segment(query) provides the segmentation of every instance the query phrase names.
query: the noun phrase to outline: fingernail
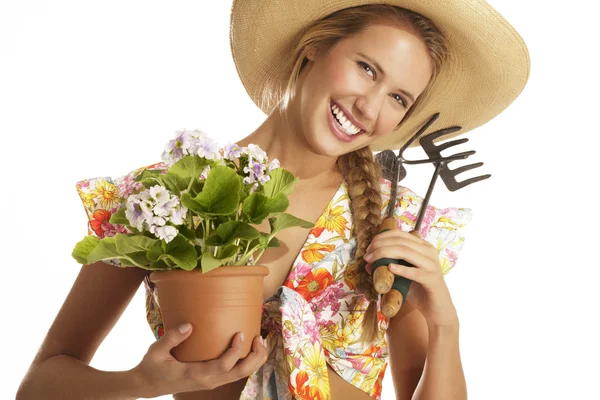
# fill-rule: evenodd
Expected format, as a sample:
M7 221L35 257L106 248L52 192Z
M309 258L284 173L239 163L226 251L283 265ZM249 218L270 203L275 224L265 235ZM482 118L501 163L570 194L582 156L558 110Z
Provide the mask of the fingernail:
M179 329L180 333L184 333L188 331L191 327L191 324L187 323L184 324L179 327Z
M241 332L240 337L240 338L243 343L244 339L244 334L245 333Z
M368 254L365 254L364 259L368 261L372 259L371 258L373 257L373 254L369 253L366 253Z

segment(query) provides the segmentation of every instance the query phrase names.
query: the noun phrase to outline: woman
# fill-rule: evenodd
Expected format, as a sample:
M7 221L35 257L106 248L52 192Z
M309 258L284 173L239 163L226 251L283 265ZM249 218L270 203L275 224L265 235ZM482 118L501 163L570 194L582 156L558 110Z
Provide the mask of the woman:
M395 0L391 5L361 6L365 1L346 1L336 5L319 0L303 1L299 6L283 0L263 1L235 0L232 10L232 51L240 77L252 99L268 114L267 120L237 145L256 144L300 179L290 197L288 213L316 223L316 227L328 227L324 220L332 216L334 200L351 210L348 226L338 226L338 245L325 248L304 273L299 271L302 251L323 232L312 229L307 242L306 231L291 228L278 236L282 246L265 251L260 262L271 270L265 282L263 338L253 338L252 352L238 363L241 335L234 336L231 349L215 361L179 364L168 352L188 337L192 330L159 332L160 322L151 323L157 337L138 366L126 372L100 372L87 365L130 301L143 279L151 295L146 269L110 268L100 262L83 268L20 388L17 398L134 398L176 393L175 399L322 398L379 399L388 355L397 398L466 399L466 385L458 351L458 317L444 281L439 248L400 229L377 235L388 185L373 158L373 151L401 148L423 120L439 110L441 125L461 124L463 133L492 119L517 97L528 78L529 62L526 48L517 33L487 4L479 0L433 1ZM384 257L403 258L416 268L390 268L392 272L415 281L399 313L387 321L378 311L378 299L373 289L369 262ZM326 317L315 308L315 291L335 287L351 297L334 296L328 309L339 311ZM342 272L338 281L329 277L324 253L338 255ZM334 314L341 314L341 331L331 330ZM295 309L306 311L306 318L292 323ZM82 330L71 329L74 321L86 327ZM304 342L302 335L318 335ZM149 294L149 312L155 308ZM257 228L266 232L267 223Z

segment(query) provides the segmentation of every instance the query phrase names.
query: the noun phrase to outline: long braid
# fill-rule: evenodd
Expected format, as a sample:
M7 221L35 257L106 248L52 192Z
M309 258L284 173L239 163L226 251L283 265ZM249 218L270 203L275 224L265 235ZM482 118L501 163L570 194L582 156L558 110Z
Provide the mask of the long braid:
M358 291L363 293L370 303L363 318L362 325L361 341L369 343L377 339L379 329L378 324L377 306L378 294L374 288L372 276L365 270L366 262L362 259L372 239L378 232L382 219L381 215L382 201L380 182L381 172L380 168L375 159L371 150L368 146L341 156L336 160L338 168L345 178L348 188L352 218L351 238L356 236L357 242L356 251L348 269L352 270L356 269L358 283L357 287Z

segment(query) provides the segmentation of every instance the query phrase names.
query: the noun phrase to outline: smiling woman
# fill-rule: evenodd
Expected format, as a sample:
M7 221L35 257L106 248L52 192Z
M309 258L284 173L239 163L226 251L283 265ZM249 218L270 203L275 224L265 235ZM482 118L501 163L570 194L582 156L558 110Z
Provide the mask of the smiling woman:
M460 230L470 219L469 209L428 207L419 238L408 234L424 199L407 189L399 186L397 198L391 198L393 181L383 179L373 151L401 148L426 118L439 111L438 125L462 124L463 129L446 138L467 132L496 116L518 96L528 78L529 60L526 47L514 29L483 0L393 0L386 4L367 4L362 0L327 1L307 0L293 5L287 0L234 0L231 12L230 44L237 71L248 94L267 116L262 124L236 144L244 150L256 145L300 180L289 199L288 213L315 224L308 232L297 227L278 236L280 247L266 249L259 262L271 270L264 284L260 337L233 336L230 348L219 359L184 364L173 357L170 350L188 338L192 330L164 329L160 306L144 270L119 268L101 263L84 266L17 394L17 399L58 398L138 398L174 394L175 399L380 399L383 379L389 362L398 399L466 399L466 383L458 350L458 317L443 277L455 264L464 239ZM147 319L156 339L136 368L120 373L101 372L87 365L131 299L141 282L145 283ZM388 320L380 311L381 305L368 270L367 248L378 257L406 259L414 268L390 269L414 281L401 312ZM114 235L120 228L109 224L105 213L98 213L99 201L82 196L91 223L90 235ZM387 203L391 204L398 230L377 235ZM251 341L251 354L240 360L243 340ZM86 179L81 186L80 195L93 183ZM267 233L270 224L266 220L257 229Z

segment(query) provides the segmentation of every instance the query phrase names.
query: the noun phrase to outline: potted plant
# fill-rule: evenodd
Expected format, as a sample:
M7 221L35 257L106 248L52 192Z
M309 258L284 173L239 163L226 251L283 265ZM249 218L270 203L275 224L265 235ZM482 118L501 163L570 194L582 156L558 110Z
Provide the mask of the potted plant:
M78 263L84 264L117 259L121 266L143 268L151 271L150 280L156 285L164 328L169 329L188 321L195 328L189 338L172 351L179 361L200 361L217 358L229 347L231 337L240 330L249 338L259 335L263 298L263 279L270 272L266 266L256 265L266 248L280 246L276 236L280 230L296 226L311 228L315 225L284 212L289 206L288 197L298 179L280 166L276 159L269 163L266 153L253 144L244 149L232 143L222 147L199 130L191 131L184 130L168 143L162 156L165 169L143 169L135 178L141 189L127 197L126 202L108 220L119 227L116 234L110 237L87 236L76 244L72 254ZM269 222L270 232L261 232L251 225L261 224L266 218ZM250 352L251 340L244 342L244 357Z

